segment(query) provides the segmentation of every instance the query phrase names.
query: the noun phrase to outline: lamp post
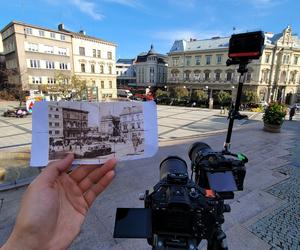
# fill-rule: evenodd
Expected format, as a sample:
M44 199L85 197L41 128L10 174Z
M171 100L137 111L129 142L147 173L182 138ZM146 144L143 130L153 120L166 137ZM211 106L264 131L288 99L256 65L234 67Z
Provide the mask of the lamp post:
M209 94L209 109L213 109L213 91L212 93L213 89L211 87ZM207 86L205 86L205 88L207 91L208 92L209 87Z

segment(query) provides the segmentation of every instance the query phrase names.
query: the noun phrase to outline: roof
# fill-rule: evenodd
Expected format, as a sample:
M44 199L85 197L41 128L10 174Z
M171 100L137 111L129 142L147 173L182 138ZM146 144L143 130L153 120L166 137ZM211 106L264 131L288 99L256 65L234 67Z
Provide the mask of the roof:
M135 59L119 59L118 58L117 63L129 64L133 64L134 60Z
M185 52L194 51L213 50L228 49L230 37L212 37L214 38L201 40L191 39L190 41L184 40L175 40L171 49L168 53ZM291 31L291 27L289 26L282 31L282 32L275 34L269 32L265 32L265 45L275 45L280 38L284 36L286 31ZM294 34L292 34L293 43L293 47L298 48L300 48L300 39Z
M148 56L156 56L157 58L158 63L166 63L166 55L161 54L156 52L154 49L153 45L151 45L150 50L147 52L142 52L138 55L136 59L136 63L145 62L147 61Z
M102 39L91 36L89 36L79 32L74 32L64 29L59 30L57 29L51 29L40 26L30 24L14 20L7 25L0 31L1 33L9 27L15 24L23 25L26 26L38 29L46 30L47 31L59 33L72 36L74 37L78 37L87 39L96 40L105 43L115 46L116 46L116 44L112 42L107 41Z
M228 48L229 44L229 41L230 37L226 37L220 38L222 37L216 37L216 38L201 40L193 40L189 41L183 40L176 40L173 45L170 51L170 53L175 52L192 51L199 50L211 50Z
M82 110L70 108L62 107L63 112L64 111L67 110L65 111L70 111L80 113L89 113L89 111Z
M142 106L134 106L130 107L124 107L121 113L120 112L120 116L125 115L129 115L138 113L142 113L143 112L142 107Z

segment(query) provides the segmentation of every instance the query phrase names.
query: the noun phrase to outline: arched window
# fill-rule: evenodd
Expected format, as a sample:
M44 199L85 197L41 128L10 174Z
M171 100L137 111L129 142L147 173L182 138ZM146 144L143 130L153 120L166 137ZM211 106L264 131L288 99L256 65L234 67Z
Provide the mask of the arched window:
M200 80L200 75L201 71L197 70L195 70L194 73L194 80Z
M92 64L91 67L91 73L95 73L95 65Z
M112 66L110 64L109 69L109 74L112 74Z
M103 74L104 72L104 66L102 65L100 65L100 73Z
M221 72L223 71L219 70L215 70L215 79L216 81L220 81L221 77Z
M184 72L184 80L190 80L190 77L191 71L187 70Z

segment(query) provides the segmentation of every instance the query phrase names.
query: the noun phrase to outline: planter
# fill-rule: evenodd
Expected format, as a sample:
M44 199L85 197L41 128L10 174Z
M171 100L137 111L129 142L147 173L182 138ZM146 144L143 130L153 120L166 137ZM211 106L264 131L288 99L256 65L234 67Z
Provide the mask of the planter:
M280 133L281 129L281 125L276 125L272 124L264 123L264 127L263 130L266 131L274 133Z

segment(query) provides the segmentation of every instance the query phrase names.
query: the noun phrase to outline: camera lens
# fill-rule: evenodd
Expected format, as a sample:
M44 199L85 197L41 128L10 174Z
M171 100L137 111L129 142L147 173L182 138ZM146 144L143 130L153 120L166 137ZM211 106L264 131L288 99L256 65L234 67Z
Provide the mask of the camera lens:
M160 167L160 180L161 180L166 177L170 174L177 175L188 175L187 169L187 165L185 161L181 158L176 156L169 156L161 162Z
M189 157L192 162L195 162L197 155L206 154L212 152L214 152L213 151L209 145L203 142L195 142L191 147L189 151Z

